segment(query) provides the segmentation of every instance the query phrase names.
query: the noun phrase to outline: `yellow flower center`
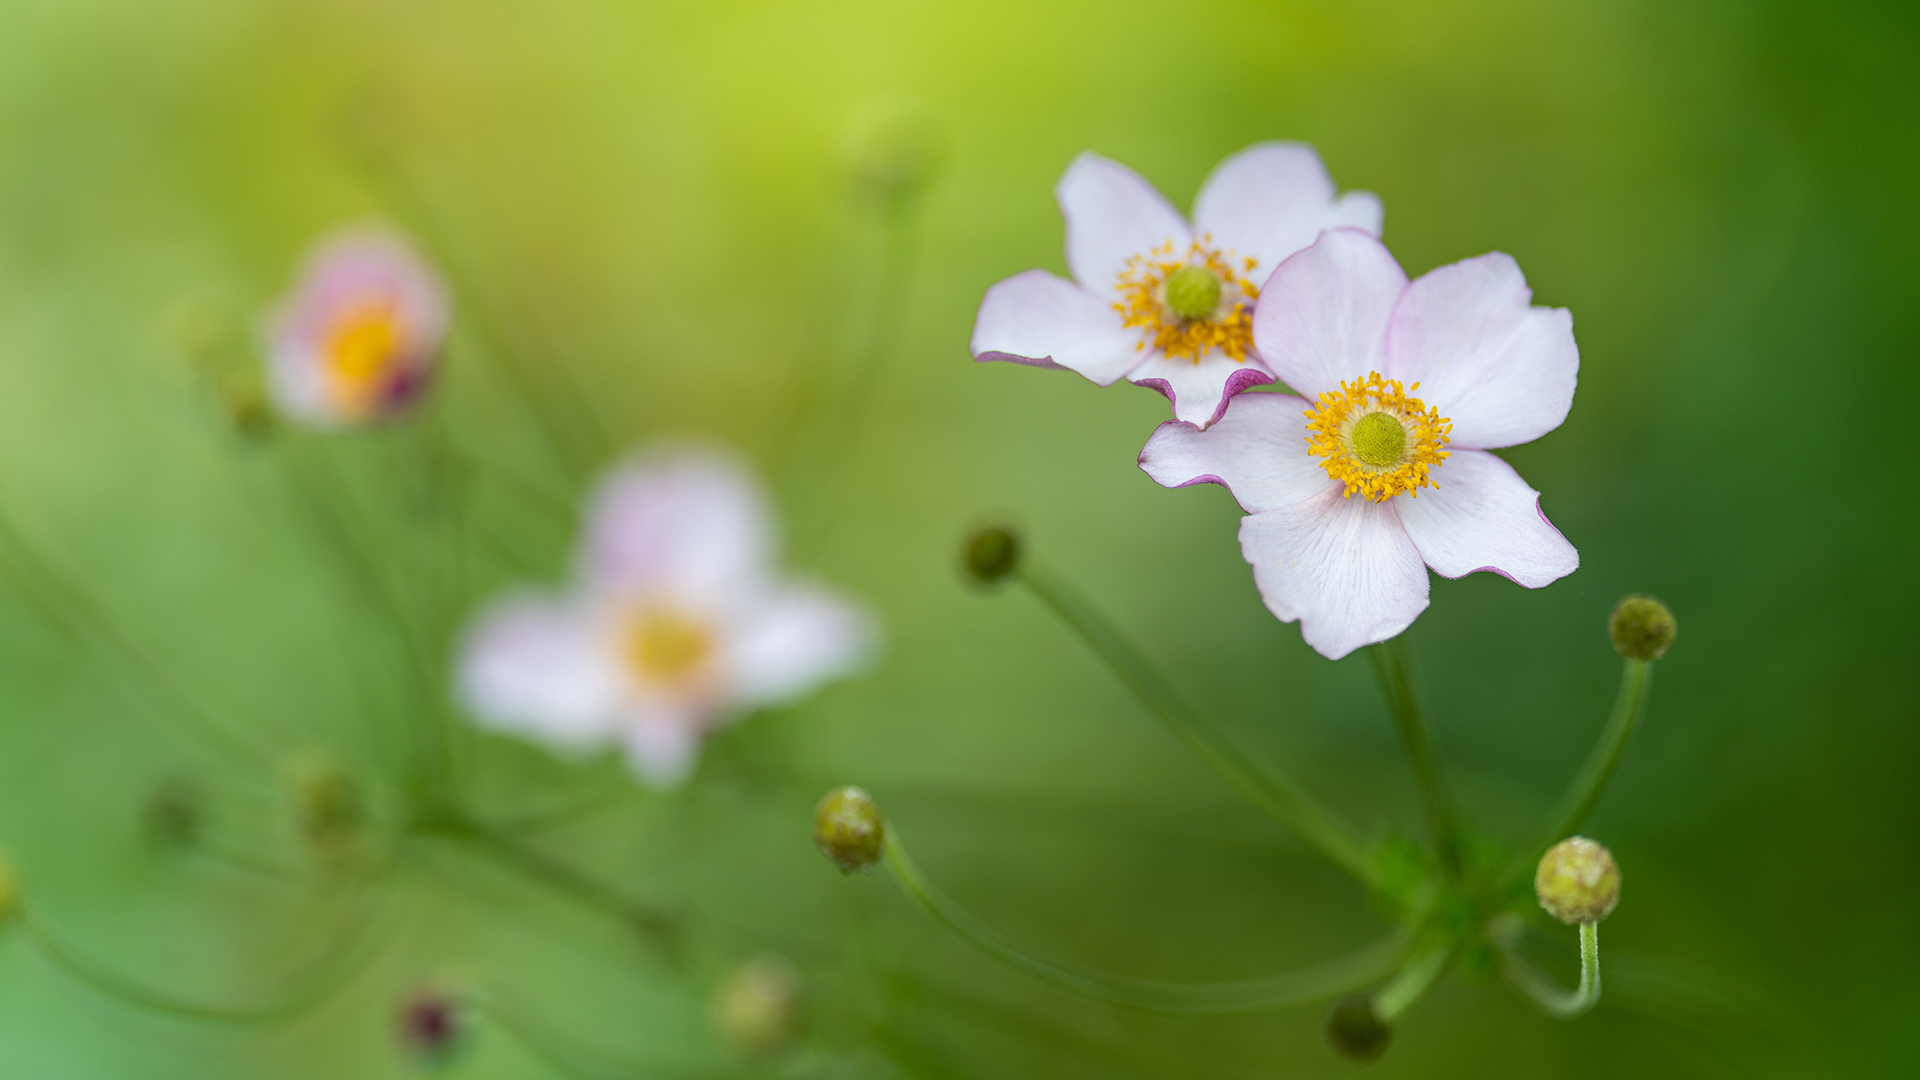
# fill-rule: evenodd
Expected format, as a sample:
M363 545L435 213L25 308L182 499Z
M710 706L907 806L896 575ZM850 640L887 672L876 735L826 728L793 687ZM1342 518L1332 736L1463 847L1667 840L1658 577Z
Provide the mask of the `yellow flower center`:
M353 415L367 415L377 410L391 383L391 369L398 356L401 339L398 312L390 302L377 301L354 305L335 319L327 339L325 357L331 390L337 406Z
M1242 275L1253 272L1257 259L1243 258L1237 270L1232 255L1213 247L1206 236L1177 256L1170 241L1146 254L1133 256L1119 275L1120 301L1114 304L1127 326L1144 328L1150 336L1136 346L1143 350L1150 346L1170 358L1185 358L1197 365L1206 351L1218 350L1237 362L1244 362L1252 346L1251 315L1259 289Z
M677 683L697 674L714 653L714 642L708 627L702 622L671 610L647 609L629 619L625 644L627 661L643 681L651 683Z
M1339 391L1320 394L1318 407L1307 411L1308 455L1320 457L1329 476L1345 484L1345 498L1358 492L1375 502L1405 493L1415 497L1420 486L1435 487L1428 473L1450 455L1443 447L1450 441L1451 421L1409 394L1398 380L1387 380L1375 371L1365 378L1341 383Z

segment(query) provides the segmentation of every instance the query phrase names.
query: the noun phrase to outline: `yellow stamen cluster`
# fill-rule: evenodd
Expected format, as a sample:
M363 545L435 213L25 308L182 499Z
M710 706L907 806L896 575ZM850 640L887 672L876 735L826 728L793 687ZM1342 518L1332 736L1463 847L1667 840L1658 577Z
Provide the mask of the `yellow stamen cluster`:
M1358 492L1375 502L1403 493L1416 496L1420 486L1434 487L1428 471L1439 466L1450 453L1442 448L1450 441L1451 423L1406 390L1398 380L1387 380L1375 371L1364 378L1341 383L1339 391L1320 394L1318 407L1307 411L1308 455L1320 457L1329 476L1345 484L1345 498Z
M629 621L626 638L626 657L634 671L646 682L659 684L679 682L699 672L714 651L714 643L707 626L700 621L670 610L655 608L641 611Z
M331 391L337 405L350 414L363 417L377 411L392 380L392 368L400 353L402 335L398 311L390 303L367 303L347 309L334 320L327 338L326 359Z
M1259 289L1242 275L1252 273L1257 260L1245 257L1237 269L1232 256L1212 246L1210 236L1190 245L1188 252L1176 255L1170 241L1148 253L1131 257L1118 278L1122 300L1114 304L1127 326L1144 328L1151 334L1136 346L1143 351L1149 346L1170 358L1186 358L1196 365L1208 350L1218 350L1237 362L1244 362L1252 346L1252 311ZM1169 303L1167 289L1169 278L1189 267L1206 270L1219 281L1219 299L1211 312L1191 318Z

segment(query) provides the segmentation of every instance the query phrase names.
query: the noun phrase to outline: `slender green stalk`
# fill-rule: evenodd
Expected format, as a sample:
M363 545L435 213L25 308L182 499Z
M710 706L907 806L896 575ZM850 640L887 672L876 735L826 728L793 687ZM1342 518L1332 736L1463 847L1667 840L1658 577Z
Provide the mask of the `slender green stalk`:
M1440 869L1447 880L1458 881L1461 867L1459 829L1453 804L1426 719L1412 688L1404 639L1398 637L1369 647L1369 654L1382 692L1411 759L1423 815Z
M1180 742L1242 794L1335 863L1371 885L1376 881L1377 869L1362 843L1355 838L1352 828L1290 778L1270 767L1255 763L1230 743L1171 687L1113 623L1061 578L1028 563L1017 572L1018 578L1038 599L1070 626Z
M1621 686L1611 715L1588 759L1573 781L1551 819L1552 827L1542 836L1532 852L1535 861L1547 847L1575 833L1602 796L1647 708L1653 666L1652 662L1627 659L1624 664Z
M1424 996L1446 969L1454 951L1452 941L1443 941L1418 954L1408 961L1388 984L1373 996L1373 1011L1381 1021L1391 1023Z
M1068 970L1038 958L993 929L939 891L912 862L893 823L885 823L887 865L901 888L937 921L980 950L1021 971L1066 990L1107 1003L1148 1012L1181 1015L1229 1015L1275 1010L1327 998L1383 978L1405 952L1405 936L1397 934L1340 958L1294 972L1258 979L1210 984L1176 984Z
M1590 1011L1599 1001L1601 994L1601 980L1598 951L1597 924L1587 923L1579 926L1581 965L1581 976L1578 988L1572 992L1565 991L1549 977L1515 951L1507 950L1502 970L1505 977L1532 1002L1550 1015L1563 1019L1572 1019Z

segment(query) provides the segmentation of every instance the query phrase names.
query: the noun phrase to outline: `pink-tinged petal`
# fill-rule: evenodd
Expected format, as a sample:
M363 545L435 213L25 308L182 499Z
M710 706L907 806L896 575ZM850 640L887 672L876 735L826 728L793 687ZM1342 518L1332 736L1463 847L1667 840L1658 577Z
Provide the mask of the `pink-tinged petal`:
M697 610L721 610L761 587L770 572L774 535L764 493L735 458L712 450L680 449L656 452L614 469L595 493L585 543L583 574L590 589L629 598L654 597L676 600Z
M1578 567L1578 553L1537 507L1539 495L1503 459L1482 450L1454 451L1431 475L1437 487L1392 499L1403 525L1426 563L1442 576L1456 578L1481 570L1493 571L1529 588L1540 588L1573 572Z
M861 610L823 587L791 584L770 595L736 631L723 660L729 679L728 698L739 706L758 707L788 703L803 696L829 680L860 669L873 650L876 634L872 620Z
M1151 184L1127 167L1088 151L1076 157L1054 190L1066 223L1066 260L1078 282L1097 296L1117 295L1119 278L1132 256L1145 255L1164 244L1171 244L1176 253L1185 253L1193 238L1185 219Z
M1237 255L1258 260L1248 278L1258 285L1287 257L1313 243L1323 230L1344 227L1359 228L1378 236L1380 229L1380 201L1366 192L1335 200L1335 187L1317 153L1304 143L1272 142L1254 145L1222 161L1203 184L1194 206L1194 231Z
M1334 487L1301 503L1244 517L1239 534L1244 557L1252 567L1258 589L1269 610L1283 622L1300 621L1304 640L1328 659L1338 659L1364 645L1386 640L1404 631L1428 604L1428 577L1421 556L1398 519L1391 502L1371 503L1360 497L1345 497Z
M1262 289L1253 318L1253 336L1261 357L1285 384L1311 398L1337 389L1341 381L1365 377L1370 371L1384 371L1386 328L1408 280L1380 240L1354 228L1323 232L1312 245L1284 260Z
M705 727L702 717L695 713L668 708L649 707L630 716L623 727L622 738L629 767L647 785L657 788L671 788L682 784L691 774L696 764Z
M1177 421L1205 429L1220 419L1235 396L1254 387L1273 383L1274 377L1259 360L1251 358L1238 362L1222 353L1210 350L1198 361L1155 354L1138 366L1129 376L1130 381L1157 391L1168 398Z
M1157 482L1169 488L1214 482L1225 486L1249 514L1295 505L1334 485L1318 459L1308 455L1304 414L1308 403L1294 396L1265 393L1238 396L1220 420L1204 431L1179 422L1164 423L1152 434L1139 458L1140 467Z
M1517 264L1506 254L1493 253L1434 270L1411 284L1391 317L1386 364L1381 373L1408 383L1420 382L1419 397L1452 421L1453 444L1470 448L1504 447L1531 441L1561 425L1568 413L1577 383L1578 355L1567 310L1530 306L1531 293Z
M1004 280L989 288L979 309L970 347L976 361L1002 361L1075 371L1101 386L1110 385L1143 360L1141 332L1127 328L1110 300L1097 297L1073 283L1036 268Z
M625 679L604 647L594 620L578 606L531 594L506 597L481 613L470 631L460 654L456 678L458 695L471 715L485 726L528 735L561 749L580 749L603 742L611 735L625 692Z

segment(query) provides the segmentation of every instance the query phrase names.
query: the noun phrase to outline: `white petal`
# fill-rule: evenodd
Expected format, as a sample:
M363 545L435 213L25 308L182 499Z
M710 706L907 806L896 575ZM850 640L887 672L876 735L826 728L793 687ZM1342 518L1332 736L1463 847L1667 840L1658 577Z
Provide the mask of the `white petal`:
M1407 532L1427 564L1444 577L1456 578L1481 570L1491 570L1529 588L1540 588L1573 572L1578 567L1578 552L1539 511L1538 494L1505 461L1483 450L1454 451L1431 475L1437 487L1392 499Z
M1517 264L1508 255L1493 253L1434 270L1411 284L1394 312L1389 333L1386 375L1421 385L1417 396L1451 420L1453 443L1468 448L1503 447L1531 441L1561 425L1569 411L1577 379L1578 355L1567 310L1530 306L1531 293Z
M459 696L474 718L487 726L531 735L563 749L578 749L605 741L616 719L625 683L600 642L594 620L580 607L541 596L523 594L498 601L479 615L468 635L459 660L457 679Z
M758 588L768 575L773 545L773 527L761 488L735 458L712 450L680 449L656 452L614 469L596 491L585 541L585 574L590 588L627 596L667 596L700 610L714 610Z
M1159 192L1131 169L1093 153L1085 151L1077 157L1056 186L1055 194L1066 222L1066 260L1078 282L1099 297L1117 293L1118 280L1131 256L1148 254L1162 244L1171 243L1176 254L1184 254L1193 239L1186 221Z
M1109 300L1099 298L1073 283L1036 269L1006 279L989 288L981 303L971 341L971 351L977 361L1003 361L1076 371L1102 387L1111 384L1144 359L1141 331L1125 327L1120 314Z
M1385 247L1375 238L1354 228L1326 231L1309 247L1289 257L1275 271L1262 290L1253 319L1254 340L1263 360L1287 386L1311 398L1336 389L1341 381L1362 378L1372 371L1384 371L1386 330L1395 305L1406 286L1406 277Z
M754 707L786 703L806 694L827 680L856 671L870 655L876 636L872 621L863 611L824 588L810 585L789 585L779 590L736 631L722 662L730 677L729 698L739 705Z
M650 709L631 718L625 726L623 737L629 766L642 781L652 787L667 788L678 786L690 776L696 763L705 728L699 717L668 710Z
M1323 230L1351 226L1379 235L1381 211L1377 197L1362 192L1335 200L1335 188L1315 150L1303 143L1273 142L1254 145L1222 161L1203 184L1194 206L1194 231L1239 255L1258 259L1249 277L1258 285L1287 257L1313 243Z
M1209 350L1197 364L1189 359L1155 354L1129 374L1129 381L1158 391L1170 400L1177 421L1205 429L1224 415L1230 402L1243 391L1274 382L1274 377L1259 360L1251 358L1237 362L1223 353Z
M1305 642L1330 659L1339 659L1359 647L1388 639L1404 631L1428 604L1428 577L1419 553L1401 525L1390 502L1372 503L1359 496L1344 498L1339 488L1333 488L1295 505L1248 516L1241 522L1240 537L1243 555L1252 566L1257 587L1270 612L1283 621L1300 621Z
M1251 514L1298 504L1334 484L1318 460L1306 454L1305 400L1287 395L1263 393L1238 396L1220 420L1204 431L1178 422L1163 423L1149 439L1139 458L1140 467L1164 487L1180 487L1198 483L1218 483L1228 488L1242 508Z

